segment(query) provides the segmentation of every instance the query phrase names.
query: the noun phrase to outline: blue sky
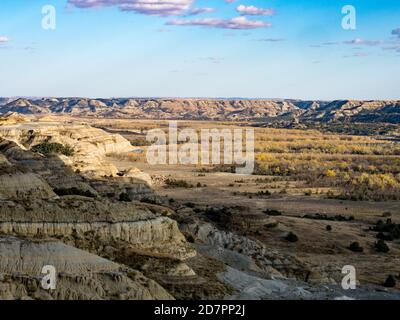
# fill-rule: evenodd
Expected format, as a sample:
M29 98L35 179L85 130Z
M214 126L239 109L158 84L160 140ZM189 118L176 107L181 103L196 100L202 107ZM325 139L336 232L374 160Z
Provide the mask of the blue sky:
M345 99L400 99L400 1L396 0L280 0L237 0L231 3L225 0L31 0L0 0L0 96L76 96L99 97L232 97L257 98ZM341 7L353 4L357 13L357 30L343 30ZM41 25L43 16L41 10L44 5L53 5L56 9L56 30L44 30Z

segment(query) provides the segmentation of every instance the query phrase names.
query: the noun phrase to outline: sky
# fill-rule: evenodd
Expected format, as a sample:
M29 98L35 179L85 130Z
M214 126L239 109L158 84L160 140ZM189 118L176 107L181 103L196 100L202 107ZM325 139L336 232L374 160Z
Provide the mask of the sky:
M299 99L400 99L400 0L150 0L0 0L0 96L26 96L91 97L95 98L130 97L284 98ZM355 29L342 28L342 20L348 16L342 13L342 8L347 5L354 6L356 19ZM55 8L55 16L45 10L49 5ZM55 29L47 28L54 21Z

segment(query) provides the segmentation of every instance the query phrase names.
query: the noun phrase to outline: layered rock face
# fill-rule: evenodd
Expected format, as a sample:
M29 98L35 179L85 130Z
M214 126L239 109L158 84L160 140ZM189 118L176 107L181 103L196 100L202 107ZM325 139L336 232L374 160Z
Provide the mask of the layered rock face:
M38 175L33 173L22 173L18 172L16 173L8 173L0 175L0 185L2 185L0 195L6 198L20 199L24 199L36 197L44 199L47 198L47 199L57 196L50 187L45 181L45 180Z
M57 143L71 147L74 153L69 157L60 156L59 158L67 165L73 169L92 176L114 176L119 172L113 165L103 160L106 153L113 153L128 152L134 149L128 141L119 135L109 134L102 130L83 125L62 125L59 123L40 123L28 123L4 126L0 126L0 136L9 141L12 141L22 148L29 148L44 142Z
M228 264L233 263L233 267L238 268L237 261L241 260L241 268L244 269L248 268L252 271L260 270L270 276L276 276L280 277L285 276L305 279L310 273L310 269L293 256L283 255L276 250L271 250L259 241L235 234L235 233L219 230L210 224L201 222L196 222L182 226L183 232L190 234L201 243L206 244L206 251L211 251L211 255L218 256L218 259L223 259ZM257 268L251 263L252 259L257 262ZM216 247L218 251L213 253ZM243 264L246 259L245 266Z
M1 236L0 241L0 300L7 299L43 299L47 300L56 299L141 299L168 299L172 298L163 288L153 281L144 277L141 273L100 257L64 244L58 241L35 241L6 236ZM56 277L55 289L49 290L44 289L41 282L43 276L42 269L45 265L55 267Z
M218 119L225 120L261 118L267 116L276 116L297 109L291 102L267 100L234 100L200 99L96 99L74 98L46 98L37 100L27 99L18 99L0 107L0 113L15 112L27 114L63 113L72 115L89 116L95 115L105 117L118 117L160 119Z
M0 176L1 185L0 190L0 196L3 200L0 209L0 232L8 234L36 236L85 238L86 233L104 242L119 241L125 242L133 250L142 254L181 260L191 257L195 253L186 243L185 239L179 231L176 222L166 217L162 217L162 208L151 207L151 210L144 204L111 200L97 196L104 191L99 187L108 183L96 180L92 187L91 181L81 178L75 173L68 170L63 160L58 166L45 161L28 151L22 149L13 142L7 144L3 142L0 148L9 159L4 160ZM65 190L67 181L72 186L83 188L92 198L79 195L71 195L59 197L53 190ZM122 177L123 181L112 186L120 186L122 190L137 190L137 184ZM41 175L31 172L22 172L18 170L28 170L26 161L31 164L30 168L37 168ZM69 175L69 181L55 178L61 174Z
M20 164L29 166L29 168L34 167L44 173L50 169L54 169L51 173L54 179L54 170L58 170L61 167L66 167L71 171L78 172L82 176L90 178L117 177L124 176L126 181L132 185L135 179L138 186L140 181L145 186L138 188L144 194L150 192L148 187L146 191L146 186L151 186L151 179L149 175L134 168L120 174L116 167L105 159L106 155L110 153L116 154L129 152L135 149L130 142L118 134L111 134L104 131L87 125L65 124L50 122L31 122L19 124L0 126L0 136L3 140L0 141L0 148L5 155L15 160ZM56 158L49 159L41 157L39 153L35 153L29 152L30 149L43 143L52 144L56 143L69 148L73 153L66 155L59 153ZM65 180L70 178L71 172L63 177L57 176L57 183L60 183L60 179ZM123 180L119 178L119 183ZM67 180L65 184L69 184Z
M73 238L74 240L85 239L89 234L88 241L95 238L97 242L106 243L113 243L120 242L125 243L126 248L139 254L162 258L167 258L175 260L185 260L195 255L195 251L187 244L185 239L179 230L175 221L165 217L152 218L148 220L140 221L114 222L103 222L99 221L87 222L37 222L33 221L19 222L12 221L0 222L0 233L14 235L36 237Z
M164 119L209 120L233 121L231 120L295 123L304 123L308 121L321 122L336 122L340 121L355 122L377 122L400 123L400 102L395 100L391 101L382 101L378 100L368 101L343 100L333 101L326 101L278 100L257 99L253 100L237 99L129 99L98 99L76 98L43 98L41 99L18 99L0 105L0 113L15 112L25 114L67 114L71 115L119 118Z
M95 254L110 256L116 253L122 255L126 253L165 259L179 263L197 254L180 232L176 221L165 216L168 210L161 207L124 199L120 201L120 194L127 193L132 199L153 193L143 172L133 169L120 173L116 167L107 162L105 155L110 152L116 153L129 151L133 148L128 141L118 135L114 135L83 125L66 125L39 122L0 126L0 235L7 235L0 239L0 299L168 299L172 297L160 286L136 271L99 257ZM52 264L60 271L57 290L48 292L40 288L40 269L45 264ZM74 151L59 155L56 151L46 149L55 145L68 146ZM34 147L42 144L41 148Z
M0 125L10 125L18 123L27 122L31 121L30 120L30 119L22 114L21 114L14 112L9 112L11 113L6 113L4 116L0 117Z

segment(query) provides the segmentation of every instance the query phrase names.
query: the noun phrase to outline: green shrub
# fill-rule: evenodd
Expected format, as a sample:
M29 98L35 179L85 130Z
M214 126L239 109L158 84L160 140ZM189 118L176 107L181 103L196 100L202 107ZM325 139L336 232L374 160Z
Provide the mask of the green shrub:
M349 249L354 252L363 252L363 249L358 242L354 242L350 244Z
M268 223L264 225L264 228L269 229L275 228L278 227L279 223L280 222L270 222L272 223Z
M384 240L388 241L392 241L394 239L400 239L400 224L393 223L391 219L387 219L385 223L381 220L380 219L372 229L378 233L377 237Z
M280 211L272 209L267 209L262 212L270 216L280 216L283 214Z
M194 243L195 241L194 237L192 235L188 235L187 237L187 241L191 243Z
M119 201L124 202L130 202L132 201L128 194L126 193L121 193L119 197Z
M341 215L329 216L325 214L318 214L318 213L314 215L307 214L303 216L303 218L308 219L318 220L333 221L345 222L354 221L354 216L348 216L348 217Z
M61 196L70 195L77 195L87 197L94 198L97 196L88 190L81 190L75 187L71 187L73 188L58 188L54 189L54 191L57 195Z
M40 153L44 155L57 154L62 154L66 156L72 156L74 153L74 149L67 145L63 145L59 143L53 143L46 141L32 147L31 150L34 152Z
M386 241L393 241L393 238L390 233L387 233L379 232L376 237L378 238L376 239L380 239Z
M191 202L186 202L188 203L184 203L185 206L189 208L194 208L195 206L195 204Z
M158 204L157 201L156 201L153 199L146 197L145 197L141 199L140 202L145 203L156 205Z
M389 275L385 281L383 285L386 287L390 288L394 288L396 285L396 280L394 276L393 275Z
M257 194L259 196L270 196L271 194L272 193L268 190L263 190L265 191L258 191Z
M289 232L285 238L287 241L292 242L297 242L299 240L297 235L292 232Z
M386 253L390 251L388 250L390 250L388 246L385 242L384 240L380 239L375 243L375 249L379 252Z
M130 144L133 146L149 146L152 144L148 141L147 141L145 137L135 137L135 139L130 141Z
M188 183L188 182L184 180L180 180L168 179L165 182L166 186L172 188L193 188L193 185Z

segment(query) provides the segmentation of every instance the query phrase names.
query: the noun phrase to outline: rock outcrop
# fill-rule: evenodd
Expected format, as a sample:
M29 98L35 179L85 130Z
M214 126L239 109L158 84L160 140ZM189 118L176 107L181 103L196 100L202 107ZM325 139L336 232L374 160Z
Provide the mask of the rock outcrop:
M87 222L56 222L14 221L0 222L0 233L11 235L37 237L51 237L61 239L84 239L89 242L96 241L105 244L113 242L123 242L127 248L139 254L162 258L167 258L177 260L184 260L194 256L195 252L187 242L179 230L175 221L165 217L159 217L143 221L128 222L103 222L99 221Z
M0 127L0 137L9 141L13 141L22 149L28 149L43 142L56 143L72 148L73 154L68 156L60 155L59 159L74 170L78 170L83 174L90 176L116 176L118 172L117 168L103 159L107 153L113 153L128 152L134 149L131 145L128 140L117 134L109 134L102 130L83 125L64 124L56 123L37 122L3 126Z
M64 244L58 241L40 241L1 236L0 241L0 300L9 299L30 299L51 300L82 299L86 300L101 299L138 300L149 299L173 299L170 295L158 284L142 275L141 273L100 257ZM44 289L41 282L44 276L41 269L45 266L53 266L56 272L55 289Z
M179 274L190 273L190 268L182 262L195 256L196 252L181 233L176 222L167 216L171 212L166 208L133 200L153 193L150 187L150 176L134 168L122 173L113 165L107 161L106 154L111 153L127 152L133 148L129 142L119 135L110 134L102 130L83 125L37 122L0 126L0 236L0 299L167 299L172 298L161 286L145 277L139 272L100 257L104 256L110 258L130 254L173 262L178 267L167 272ZM41 289L38 275L43 264L52 264L60 271L57 289L51 292Z
M34 198L47 199L51 198L56 197L56 195L44 179L38 175L33 173L22 173L19 172L15 173L6 173L0 175L0 185L2 186L0 189L0 197L11 199L21 199Z

